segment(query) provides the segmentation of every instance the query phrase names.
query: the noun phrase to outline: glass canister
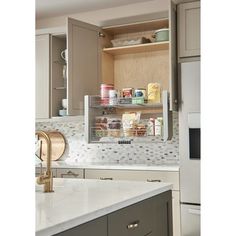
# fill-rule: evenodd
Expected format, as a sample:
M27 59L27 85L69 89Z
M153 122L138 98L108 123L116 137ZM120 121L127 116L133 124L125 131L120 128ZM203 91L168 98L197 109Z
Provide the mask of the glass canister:
M100 90L101 100L101 104L104 105L108 105L109 103L109 90L113 90L114 89L114 85L110 84L101 84Z

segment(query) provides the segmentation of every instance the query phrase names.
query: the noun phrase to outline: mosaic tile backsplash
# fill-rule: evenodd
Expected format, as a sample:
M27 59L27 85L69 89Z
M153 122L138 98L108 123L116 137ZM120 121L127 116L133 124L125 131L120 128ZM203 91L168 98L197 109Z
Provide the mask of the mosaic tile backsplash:
M58 160L70 163L102 163L106 164L108 163L112 164L116 163L125 164L149 164L153 165L158 164L179 164L179 137L178 114L177 112L173 112L173 138L164 143L147 143L139 144L141 143L131 144L89 144L85 141L84 128L84 117L80 116L74 121L66 121L62 122L58 120L57 121L41 122L36 122L36 130L53 131L58 131L62 133L66 140L66 149L64 155Z

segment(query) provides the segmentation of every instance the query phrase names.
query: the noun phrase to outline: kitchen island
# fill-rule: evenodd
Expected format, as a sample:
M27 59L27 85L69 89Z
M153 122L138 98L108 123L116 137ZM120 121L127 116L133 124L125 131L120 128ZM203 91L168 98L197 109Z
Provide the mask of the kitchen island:
M63 236L72 235L90 236L97 235L95 236L138 235L150 235L154 236L158 234L164 236L172 236L172 214L171 191L172 185L167 183L153 183L130 181L108 181L89 179L68 179L54 178L54 193L43 193L43 186L36 185L36 236L42 236L57 235Z

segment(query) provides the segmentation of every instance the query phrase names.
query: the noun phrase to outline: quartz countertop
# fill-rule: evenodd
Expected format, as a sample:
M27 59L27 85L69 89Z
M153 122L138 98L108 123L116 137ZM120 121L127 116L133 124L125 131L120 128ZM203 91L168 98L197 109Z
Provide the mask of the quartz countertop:
M172 184L166 183L153 183L130 181L108 181L85 179L72 179L54 178L54 192L50 193L43 193L43 186L36 185L36 236L49 236L66 230L118 210L169 190L172 188Z
M61 161L52 161L52 168L73 168L92 169L107 169L126 170L140 170L159 171L179 171L179 165L177 164L163 164L157 165L151 164L153 165L143 164L134 164L114 163L81 163ZM42 162L43 166L46 166L46 161ZM35 166L39 167L39 163Z

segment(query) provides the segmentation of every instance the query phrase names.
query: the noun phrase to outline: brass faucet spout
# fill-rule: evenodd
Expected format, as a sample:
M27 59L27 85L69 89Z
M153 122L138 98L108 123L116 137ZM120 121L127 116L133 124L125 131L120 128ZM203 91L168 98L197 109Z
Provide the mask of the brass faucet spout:
M53 177L51 169L51 141L49 136L46 132L42 131L36 131L35 134L40 135L45 138L47 145L47 165L46 172L42 175L40 175L37 179L37 183L40 184L44 184L44 192L53 192Z

